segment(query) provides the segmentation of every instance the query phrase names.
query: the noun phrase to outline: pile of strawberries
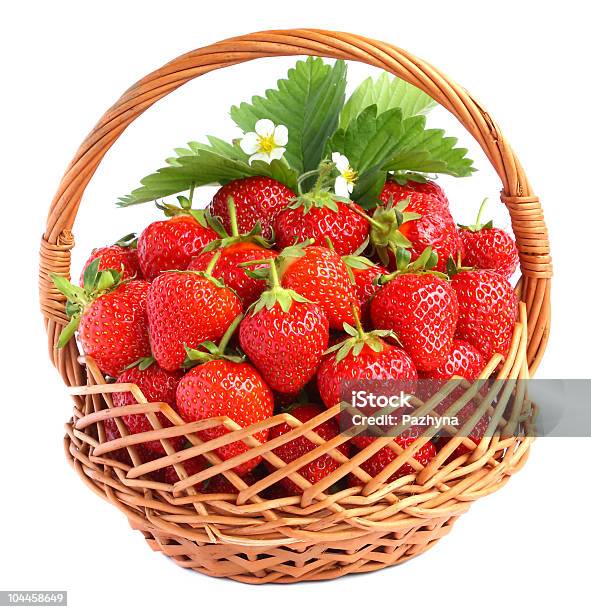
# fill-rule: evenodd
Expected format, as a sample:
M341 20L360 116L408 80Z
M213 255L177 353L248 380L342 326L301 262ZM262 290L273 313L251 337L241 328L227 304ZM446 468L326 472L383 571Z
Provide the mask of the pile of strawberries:
M435 181L388 179L373 210L366 210L346 198L333 196L325 183L300 196L275 179L255 176L231 181L220 188L205 211L193 209L189 198L179 197L180 207L164 206L168 218L151 223L136 240L132 235L114 245L94 250L84 268L78 288L62 277L53 277L58 288L67 296L70 319L59 344L65 345L76 332L80 346L110 380L136 384L149 402L167 402L187 423L224 415L245 428L286 410L303 423L338 403L342 381L356 379L477 378L493 354L507 355L517 315L517 300L509 280L518 263L516 245L506 232L487 225L457 227L450 212L447 197ZM323 455L297 470L310 483L317 482L340 466L330 455ZM293 462L316 447L303 435L276 448L275 454L286 463ZM234 470L250 484L276 468L258 456L239 464ZM388 445L361 465L373 477L398 456ZM144 463L166 454L160 440L135 446ZM122 418L130 434L152 430L145 414ZM239 440L214 450L223 461L248 451L248 446ZM205 492L233 492L233 486L221 475L198 486ZM285 435L292 428L285 423L253 434L260 443ZM413 458L426 466L438 451L437 441L426 441ZM347 457L374 440L364 434L337 447ZM339 435L339 422L332 418L314 429L326 441ZM174 468L151 473L149 477L169 483L179 481ZM412 429L395 439L401 449L410 446L421 432ZM208 463L200 456L184 463L189 475L205 469ZM229 433L223 425L199 432L201 439L210 440ZM302 490L288 477L281 482L281 494L298 495ZM130 393L112 393L115 407L137 403ZM122 435L113 418L104 423L109 441ZM484 416L470 435L478 443L488 423ZM416 471L408 462L391 476L388 482ZM168 439L176 451L189 443L182 437ZM327 160L320 175L330 176L331 164ZM128 464L127 451L119 451L117 458ZM352 475L342 486L361 484ZM170 426L168 419L159 413L162 426ZM454 458L469 450L460 445Z

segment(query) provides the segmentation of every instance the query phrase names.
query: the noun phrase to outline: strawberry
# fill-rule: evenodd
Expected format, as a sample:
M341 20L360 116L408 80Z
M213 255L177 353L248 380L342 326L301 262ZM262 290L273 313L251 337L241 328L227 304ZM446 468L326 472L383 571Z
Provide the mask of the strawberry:
M440 366L432 370L419 372L420 378L431 379L450 379L454 376L459 376L469 380L477 379L486 364L482 355L477 349L468 342L462 339L454 338L451 346L451 350L446 359Z
M117 379L116 383L133 383L137 385L148 402L164 402L176 410L176 388L182 376L182 372L169 373L162 369L154 363L152 358L147 358L129 367L122 372ZM134 434L154 430L145 414L133 414L121 417L130 433ZM138 403L131 392L114 392L112 396L113 406L118 407ZM160 455L165 455L165 449L159 440L144 442L143 446ZM167 438L175 450L180 450L183 445L184 438L180 437ZM159 412L156 416L164 428L172 425L168 418Z
M143 464L153 461L161 457L161 455L142 444L135 446L139 460ZM112 441L121 437L119 430L116 423L115 419L111 418L103 420L105 432L106 441ZM126 448L120 448L107 454L114 460L129 466L133 465L130 454ZM147 473L144 477L145 479L163 482L166 468L157 470Z
M217 218L210 218L209 223L219 234L220 238L208 244L200 255L193 257L187 269L201 271L206 270L214 254L219 252L220 256L213 270L214 275L223 281L226 286L234 290L241 299L245 309L258 299L265 287L265 281L248 275L246 271L240 264L250 261L268 259L277 255L275 251L268 249L269 245L260 234L260 227L258 223L249 234L239 234L235 207L233 198L228 197L228 213L231 224L231 235L228 234ZM250 269L257 269L256 265Z
M52 274L52 278L58 290L67 297L66 312L70 317L70 321L61 333L58 343L58 348L64 347L78 329L79 340L85 355L93 358L101 371L106 374L115 377L127 366L150 353L150 348L146 307L149 283L144 281L132 281L120 282L120 273L112 269L99 271L100 259L95 259L87 268L84 275L84 288L74 286L66 278Z
M490 269L509 279L515 271L519 262L519 254L514 240L508 233L501 229L493 227L492 221L482 224L480 219L487 201L484 200L479 210L475 225L460 226L460 235L463 245L463 255L462 260L464 265L480 269Z
M390 177L383 188L380 199L386 204L392 197L394 205L406 199L412 200L416 198L420 199L425 196L429 196L439 201L442 209L449 210L449 204L448 199L443 190L438 184L425 178L415 174L408 173L406 174L397 174Z
M240 344L246 354L263 376L268 384L273 390L283 393L298 393L314 375L328 344L329 326L327 315L319 305L310 302L292 290L281 288L275 263L271 258L270 266L269 288L265 291L241 323L239 332Z
M498 273L488 270L463 270L452 276L451 284L456 293L459 306L459 314L456 332L457 337L471 343L482 355L487 363L496 352L507 357L517 317L517 298L509 282Z
M203 456L198 455L182 462L182 465L186 471L189 477L206 469L209 465ZM162 469L162 481L171 484L175 484L181 480L174 466L170 465ZM205 488L205 482L201 482L193 485L198 493L204 492Z
M179 370L185 358L185 345L194 347L206 341L219 341L228 326L237 315L242 312L242 305L237 295L211 276L211 271L217 262L220 254L216 254L205 272L181 271L163 273L155 279L150 288L147 306L152 353L160 366L169 371Z
M327 189L326 182L331 180L330 175L334 167L333 162L320 165L318 181L312 190L299 196L295 201L277 215L274 222L274 228L277 246L282 249L306 240L320 241L329 238L338 254L347 255L356 251L368 239L369 223L364 217L362 208L355 203L342 201Z
M391 263L398 247L410 250L412 260L416 260L426 248L431 247L438 255L437 269L444 272L447 260L451 257L456 258L463 248L458 230L449 211L442 207L440 200L427 193L416 193L413 197L394 203L395 194L390 196L392 182L386 184L379 197L383 205L376 208L370 222L372 226L370 238L382 262L386 265Z
M429 248L413 263L408 265L408 252L398 250L398 271L381 279L386 282L374 297L370 305L370 316L374 325L382 329L389 329L394 332L419 370L432 370L441 366L447 358L450 352L458 318L458 301L454 291L448 280L440 273L434 273L428 270L435 262L436 255Z
M344 256L343 259L349 271L350 278L354 288L354 294L359 301L363 321L369 321L369 304L371 299L375 294L379 288L377 281L383 275L387 275L390 271L382 266L373 262L367 258L355 255Z
M212 216L219 217L227 231L231 232L231 222L228 212L228 202L231 197L236 205L238 220L238 229L240 233L249 233L259 222L263 238L270 240L273 234L272 224L277 214L291 202L295 195L289 188L274 179L260 176L256 176L231 181L221 188L215 195L208 208Z
M238 489L222 474L218 474L207 481L204 491L209 494L217 493L228 494L238 494ZM252 473L248 473L241 476L242 480L249 486L255 483L256 479Z
M311 484L318 482L336 470L340 465L333 457L325 453L301 467L297 472ZM276 448L273 452L286 463L290 463L296 460L317 448L318 445L312 442L303 435ZM323 409L313 404L297 405L289 411L291 415L303 423L308 421L321 414ZM313 429L323 440L327 441L339 435L339 425L335 419L331 418ZM268 439L276 439L292 430L292 426L287 423L282 423L271 428ZM280 481L281 485L289 495L301 495L302 489L287 477ZM350 456L350 443L347 441L337 447L339 451L346 456ZM274 470L276 469L269 464L269 469Z
M100 259L99 271L110 269L117 270L121 275L121 280L141 279L142 275L139 266L136 247L135 234L131 234L122 238L113 245L95 249L91 253L82 270L79 283L82 288L84 285L84 272L95 259Z
M326 236L330 237L336 252L341 255L352 254L366 240L369 230L369 223L355 211L362 211L361 207L354 203L346 204L339 202L332 202L333 206L322 204L323 200L318 197L312 206L307 209L304 205L299 205L295 208L289 207L280 212L277 216L274 224L277 246L282 249L307 239L312 239L319 241Z
M490 418L488 414L484 414L477 422L476 424L467 437L478 446L484 436L490 422ZM477 406L472 402L470 402L457 413L460 425L466 423L467 421L475 411ZM461 443L452 453L448 459L450 461L472 451L465 444Z
M397 452L386 445L359 466L372 477L376 476L399 456ZM435 445L430 441L426 441L424 445L417 450L413 457L417 461L423 466L427 466L437 453ZM412 445L421 434L416 428L411 428L393 439L403 450ZM390 483L404 476L413 474L417 471L410 463L405 463L385 481ZM375 438L365 437L353 437L353 442L360 448L365 448L375 440ZM349 486L363 486L364 483L357 477L351 473L348 478L348 482Z
M202 362L189 371L181 380L178 386L176 395L178 411L185 421L193 422L220 416L229 417L238 425L244 428L271 417L273 413L273 394L257 370L237 357L226 355L224 351L241 318L239 315L234 321L224 335L218 347L209 342L202 345L204 350L187 350L188 358ZM250 448L242 441L237 441L218 448L214 451L223 461L228 460L246 452ZM206 440L212 440L230 432L223 424L198 432L199 436ZM263 459L259 456L238 465L233 470L240 475L251 471ZM255 439L262 443L267 440L268 430L264 429L252 435Z
M301 245L284 249L280 256L278 267L281 283L284 288L293 290L305 298L316 303L325 310L328 317L330 328L341 329L345 322L352 324L354 322L351 312L351 306L360 307L346 265L337 253L327 248L318 246L306 246Z
M169 219L152 223L143 231L138 240L138 256L141 269L145 278L151 281L165 271L186 269L193 256L198 255L206 245L218 237L214 231L208 227L199 211L190 211L190 201L180 195L181 209L166 204L161 206L167 215L173 215Z
M385 342L383 338L390 336L392 332L380 330L365 332L361 326L358 316L358 311L354 311L356 328L345 323L345 330L350 337L338 344L333 345L327 352L317 372L317 380L318 390L324 404L328 407L336 405L341 399L340 394L342 381L353 380L408 380L412 381L417 379L417 371L408 354L403 350Z

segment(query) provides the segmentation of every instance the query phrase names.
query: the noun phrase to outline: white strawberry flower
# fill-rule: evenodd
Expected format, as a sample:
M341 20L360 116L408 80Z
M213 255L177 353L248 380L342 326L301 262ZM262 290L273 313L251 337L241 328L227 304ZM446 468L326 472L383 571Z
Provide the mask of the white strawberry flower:
M339 174L335 181L335 195L342 197L347 197L352 193L359 174L351 168L348 158L344 155L338 152L332 152L332 160Z
M271 161L281 159L285 153L288 140L288 130L286 126L282 125L275 125L270 119L261 119L255 123L255 131L246 133L240 142L240 146L245 153L250 155L249 160L250 165L256 160L260 160L269 164Z

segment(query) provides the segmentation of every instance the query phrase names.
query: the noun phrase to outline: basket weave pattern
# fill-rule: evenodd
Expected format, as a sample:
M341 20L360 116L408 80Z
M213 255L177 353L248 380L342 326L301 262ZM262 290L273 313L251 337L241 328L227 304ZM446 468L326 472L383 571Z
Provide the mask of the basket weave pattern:
M541 208L520 164L490 115L464 90L428 64L391 45L350 34L312 30L293 30L256 33L227 40L183 55L136 83L108 110L83 143L66 172L51 205L41 246L40 295L51 359L71 391L75 403L73 419L68 423L64 450L85 484L125 512L133 528L141 530L152 549L161 551L183 567L253 583L327 579L349 573L374 570L401 562L426 550L448 532L456 519L477 499L498 490L526 461L532 437L529 424L532 411L523 382L536 370L547 343L549 327L551 263L547 233ZM153 103L192 79L214 70L258 58L291 55L311 55L359 61L386 70L422 89L455 116L479 143L502 182L501 199L509 210L519 252L522 277L516 290L520 299L520 310L508 358L493 357L482 375L495 373L496 381L485 392L460 380L451 380L443 391L424 403L417 402L415 415L437 414L435 409L446 393L461 385L463 393L444 413L452 416L473 398L480 408L459 434L463 436L486 411L490 417L489 431L478 445L467 438L453 437L425 468L411 458L425 438L402 450L392 438L380 438L350 459L338 450L344 436L325 441L312 430L339 412L337 405L303 424L287 413L243 429L225 417L187 424L165 403L149 403L134 384L107 384L92 360L81 357L74 341L58 352L54 345L67 320L64 297L52 286L50 272L70 277L70 254L74 241L71 231L85 188L107 151L129 124ZM261 454L277 471L249 486L232 470L243 461ZM296 470L327 452L341 467L312 486ZM304 434L316 448L289 465L272 452L279 445ZM359 466L385 444L397 452L399 458L373 478ZM197 484L222 472L240 493L198 493ZM286 476L303 490L303 495L269 500L264 490ZM143 465L134 446L149 440L161 440L168 455ZM120 416L145 413L154 430L130 436ZM233 460L222 461L213 450L240 439L251 449ZM294 430L262 445L252 434L286 421ZM173 465L180 480L173 486L149 479L151 471ZM189 477L181 462L202 454L212 466ZM130 390L138 403L114 409L110 394ZM199 432L222 423L230 433L204 443ZM331 486L352 472L364 484L334 492ZM107 442L103 422L114 417L122 438ZM388 479L403 463L410 463L418 472L386 484ZM133 466L111 459L109 452L127 447ZM192 445L176 453L167 440L180 434ZM461 442L473 452L445 462ZM163 429L157 417L161 410L173 424Z

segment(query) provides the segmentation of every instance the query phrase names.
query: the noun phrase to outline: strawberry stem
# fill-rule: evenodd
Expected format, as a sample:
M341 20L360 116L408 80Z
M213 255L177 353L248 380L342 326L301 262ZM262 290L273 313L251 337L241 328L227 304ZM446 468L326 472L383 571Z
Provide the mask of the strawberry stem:
M481 218L485 208L488 202L488 197L486 197L482 202L479 208L475 224L477 226L481 225L480 224Z
M360 339L365 336L365 332L362 326L360 318L358 309L355 304L352 304L351 307L355 325L357 331Z
M224 334L218 345L219 353L224 354L226 348L233 335L243 318L243 314L239 314L232 322Z
M213 276L213 271L221 255L221 251L217 251L213 256L208 265L205 271L205 275L208 276Z
M271 289L280 288L280 283L277 268L275 262L273 258L269 260L270 272L270 277Z
M234 237L239 237L239 233L235 203L233 198L229 197L227 201L227 206L228 214L230 219L231 231L231 235Z

